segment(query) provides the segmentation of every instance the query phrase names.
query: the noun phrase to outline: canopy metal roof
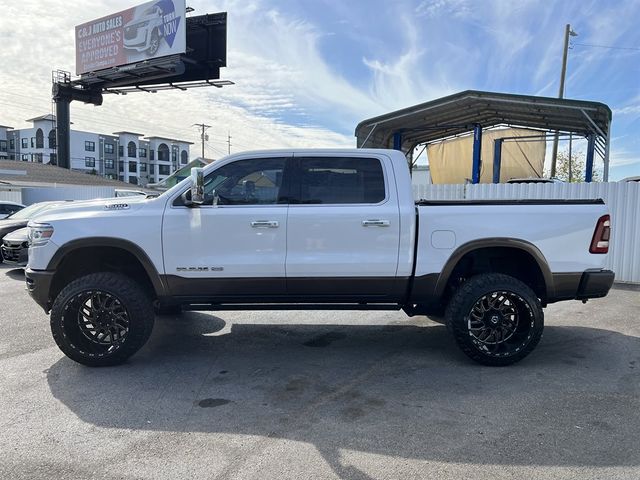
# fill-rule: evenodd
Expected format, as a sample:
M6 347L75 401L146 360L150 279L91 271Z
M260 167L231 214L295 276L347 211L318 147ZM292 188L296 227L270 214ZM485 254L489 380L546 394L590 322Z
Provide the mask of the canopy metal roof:
M356 128L357 146L361 148L397 148L409 154L416 145L432 142L471 131L477 125L488 128L500 125L534 128L549 131L557 131L586 136L594 133L596 137L596 148L603 157L607 157L612 113L609 107L603 103L588 101L468 90L452 95L369 119L360 122Z

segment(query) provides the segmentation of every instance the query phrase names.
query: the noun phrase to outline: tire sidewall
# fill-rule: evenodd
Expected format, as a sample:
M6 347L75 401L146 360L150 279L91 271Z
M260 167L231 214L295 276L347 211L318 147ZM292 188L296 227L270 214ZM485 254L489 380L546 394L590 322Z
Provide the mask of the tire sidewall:
M73 360L82 364L90 366L100 366L115 365L123 362L142 347L150 335L153 325L154 315L150 300L138 286L130 279L122 275L106 273L86 275L72 282L60 292L53 304L51 312L51 330L54 339L63 353ZM77 310L70 305L74 299L92 291L99 291L107 293L118 299L127 311L129 322L129 328L126 336L119 348L112 352L96 353L86 351L81 345L74 343L73 339L68 336L66 328L77 328Z
M495 366L510 365L526 357L535 347L541 339L544 326L544 315L540 301L532 290L524 283L512 277L501 274L481 274L468 279L453 296L446 310L445 316L449 329L453 334L456 341L465 354L481 364ZM484 296L498 291L511 293L516 295L525 302L531 316L525 320L532 323L527 339L516 351L509 355L492 355L483 350L476 339L471 336L468 329L468 317L474 304Z

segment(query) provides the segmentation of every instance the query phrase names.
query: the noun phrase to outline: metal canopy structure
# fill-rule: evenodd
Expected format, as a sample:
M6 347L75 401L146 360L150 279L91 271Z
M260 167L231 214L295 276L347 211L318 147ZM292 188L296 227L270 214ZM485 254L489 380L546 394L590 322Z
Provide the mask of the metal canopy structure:
M469 90L362 121L357 125L355 133L358 148L392 148L403 151L409 158L417 145L431 143L474 131L474 147L472 181L478 184L480 171L480 152L483 129L500 126L521 127L541 130L541 137L550 132L580 136L588 140L586 177L589 182L592 178L594 153L598 153L604 162L604 181L608 179L610 136L612 113L608 105L598 102Z

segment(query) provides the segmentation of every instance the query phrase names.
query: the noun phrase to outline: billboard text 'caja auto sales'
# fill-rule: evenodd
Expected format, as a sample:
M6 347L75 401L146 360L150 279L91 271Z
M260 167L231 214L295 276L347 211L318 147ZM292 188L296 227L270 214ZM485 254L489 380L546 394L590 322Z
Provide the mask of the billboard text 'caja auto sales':
M76 75L113 67L130 64L153 58L182 53L186 52L186 33L185 0L155 0L75 27L76 41Z

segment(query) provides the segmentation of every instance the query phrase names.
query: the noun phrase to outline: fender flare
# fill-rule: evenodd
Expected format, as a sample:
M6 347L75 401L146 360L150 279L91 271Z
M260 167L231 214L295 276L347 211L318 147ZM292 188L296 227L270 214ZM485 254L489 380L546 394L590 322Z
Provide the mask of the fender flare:
M486 248L508 248L521 250L529 254L537 264L541 272L544 281L547 298L553 298L555 294L553 275L550 270L547 260L537 246L527 240L504 237L496 237L474 240L463 244L456 249L451 255L438 277L435 287L435 295L439 297L444 294L445 288L454 269L462 258L467 254L473 251Z
M122 239L107 237L89 237L70 241L60 246L51 259L48 264L46 270L51 271L55 271L59 266L63 259L77 250L85 248L93 248L108 247L121 249L133 255L139 261L149 278L158 297L165 295L168 290L154 264L144 250L134 243L130 241Z

